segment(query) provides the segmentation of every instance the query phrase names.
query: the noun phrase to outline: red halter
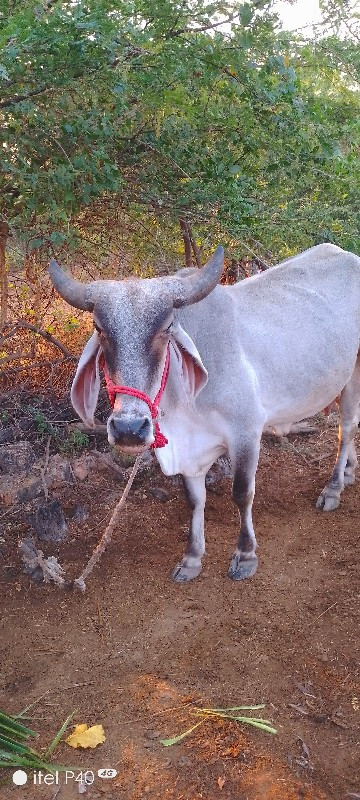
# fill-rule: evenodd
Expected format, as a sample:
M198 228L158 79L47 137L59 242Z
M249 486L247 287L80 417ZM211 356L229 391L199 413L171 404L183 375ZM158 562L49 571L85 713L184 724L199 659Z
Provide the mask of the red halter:
M140 391L134 388L128 387L121 385L115 385L109 376L104 362L104 372L107 390L110 403L114 408L116 394L125 394L133 396L146 402L150 410L151 416L154 421L155 433L155 437L154 441L150 446L151 449L164 447L168 442L167 438L160 432L159 422L157 421L159 406L166 384L169 372L170 354L170 349L168 344L166 355L165 363L161 381L160 388L153 402L151 400L146 393Z

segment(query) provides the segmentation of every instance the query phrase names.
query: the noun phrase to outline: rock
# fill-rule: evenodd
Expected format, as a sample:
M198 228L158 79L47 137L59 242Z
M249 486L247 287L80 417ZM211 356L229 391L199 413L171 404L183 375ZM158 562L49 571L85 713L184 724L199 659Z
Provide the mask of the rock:
M8 444L0 446L0 473L11 474L27 474L34 463L35 459L35 455L32 446L28 441L25 441L14 444Z
M34 465L32 475L20 475L18 470L14 469L15 458L20 457L19 451L16 449L15 454L11 453L9 457L3 456L3 464L8 465L12 464L12 472L16 474L6 474L1 477L0 488L0 503L6 506L10 506L16 503L26 503L41 495L44 491L44 486L41 477L41 471L44 466L44 460L43 458ZM44 476L46 485L48 489L57 489L64 485L73 482L72 470L69 462L58 454L50 457L48 465ZM32 457L32 447L30 450L26 447L23 452L27 460L28 465ZM18 445L7 445L0 448L0 465L1 463L1 451L7 449L14 448L18 448ZM29 445L27 442L21 444Z
M14 505L16 503L23 503L28 502L41 495L43 488L41 480L37 477L31 476L28 477L24 476L20 477L17 475L7 475L2 477L0 483L0 503L7 507Z
M34 419L30 419L24 418L20 420L18 424L20 429L24 432L25 432L31 429L34 423Z
M72 483L73 479L72 470L69 462L59 454L51 455L45 474L45 480L48 487L54 489L60 488L64 484Z
M30 476L27 478L22 478L19 483L17 496L16 501L20 503L26 503L38 497L42 494L43 490L43 486L42 481L36 477Z
M11 426L0 429L0 445L5 443L9 443L14 442L14 441L16 437L16 431L15 427Z
M99 472L108 472L117 476L120 480L125 482L127 479L127 472L122 467L118 465L112 453L104 453L93 449L89 454L88 458L88 462L91 470L95 469Z
M147 490L153 497L161 502L165 502L169 501L170 497L169 493L165 490L159 487L151 487Z
M36 531L40 541L63 542L66 538L68 528L61 505L58 500L52 500L40 506L31 518L31 523Z
M44 580L43 571L38 563L36 563L37 557L37 551L33 537L29 537L19 542L18 549L24 563L23 572L31 577L35 582L42 583Z
M79 504L78 504L73 507L73 508L70 513L69 516L72 522L80 522L84 521L88 518L89 514L85 507Z
M86 479L89 474L89 468L88 459L86 455L81 457L74 460L72 469L74 474L76 478L82 481Z

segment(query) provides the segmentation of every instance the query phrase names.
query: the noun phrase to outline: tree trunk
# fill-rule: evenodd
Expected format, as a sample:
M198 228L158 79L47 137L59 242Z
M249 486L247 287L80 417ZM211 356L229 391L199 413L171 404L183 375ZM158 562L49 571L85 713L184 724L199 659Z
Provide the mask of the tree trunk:
M192 249L194 254L195 260L198 268L202 268L202 263L200 255L200 252L191 228L189 224L187 224L188 232Z
M180 219L180 226L184 242L185 250L185 267L193 267L192 260L192 253L191 242L189 232L188 225L185 219Z
M0 329L2 331L7 322L8 314L8 276L6 268L6 245L9 232L9 226L4 222L0 222L0 275L1 297L0 324Z

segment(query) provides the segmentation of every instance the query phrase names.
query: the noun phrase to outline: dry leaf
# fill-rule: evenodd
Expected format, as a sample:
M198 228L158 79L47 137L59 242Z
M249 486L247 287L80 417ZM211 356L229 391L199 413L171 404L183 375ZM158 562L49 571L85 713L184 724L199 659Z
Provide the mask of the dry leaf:
M218 777L217 782L220 789L223 789L225 782L226 779L223 777Z
M87 724L80 724L75 726L74 730L65 740L68 745L74 748L94 748L106 740L104 729L102 725L95 725L89 728L88 728Z

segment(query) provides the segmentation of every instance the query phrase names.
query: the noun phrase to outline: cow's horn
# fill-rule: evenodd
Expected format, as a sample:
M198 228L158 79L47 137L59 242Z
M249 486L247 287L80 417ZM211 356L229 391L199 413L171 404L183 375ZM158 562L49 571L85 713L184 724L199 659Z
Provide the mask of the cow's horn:
M173 302L174 307L176 308L192 304L198 302L207 296L215 287L219 281L223 270L224 262L224 252L223 247L219 246L216 250L207 264L191 276L175 279L177 285L174 287Z
M51 280L55 288L64 300L77 309L92 311L95 303L90 299L90 288L91 284L84 284L65 273L55 260L51 258L49 270Z

